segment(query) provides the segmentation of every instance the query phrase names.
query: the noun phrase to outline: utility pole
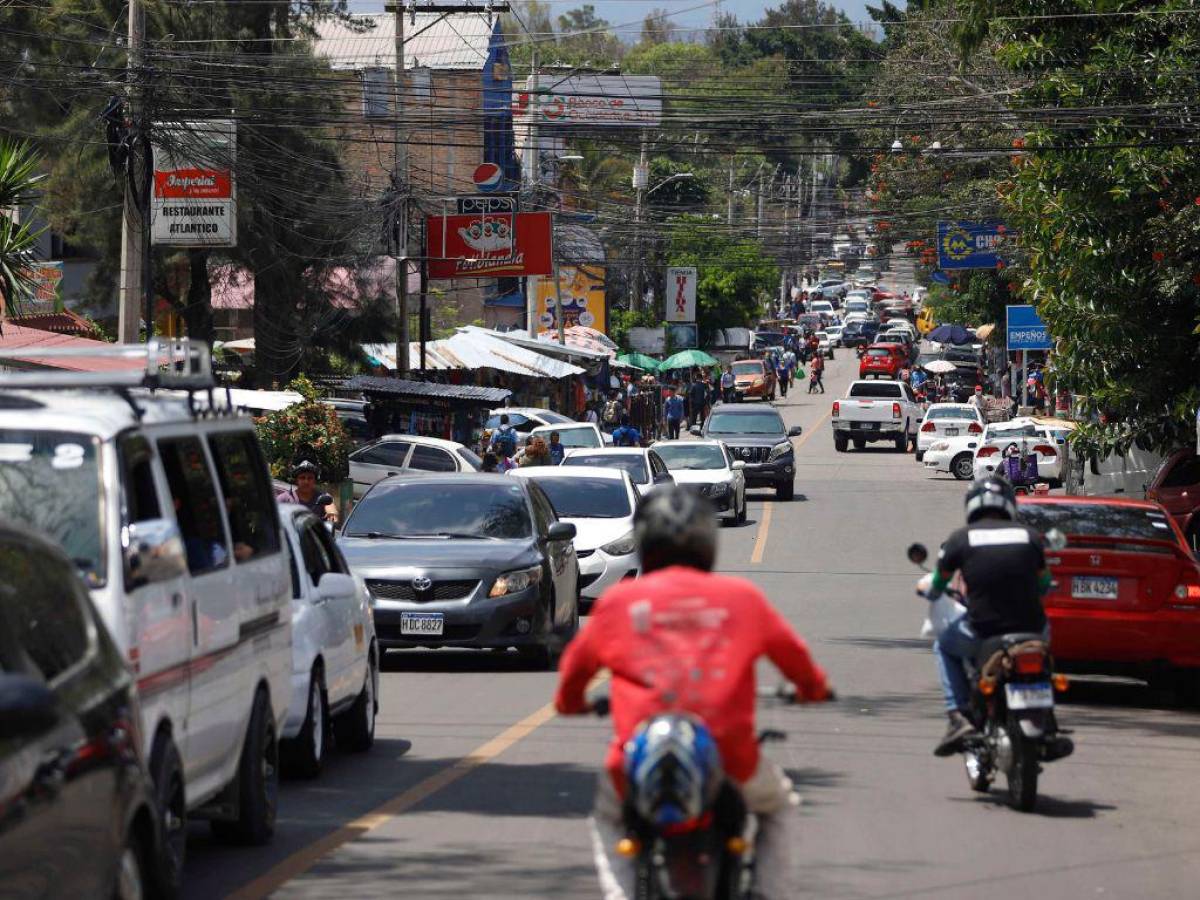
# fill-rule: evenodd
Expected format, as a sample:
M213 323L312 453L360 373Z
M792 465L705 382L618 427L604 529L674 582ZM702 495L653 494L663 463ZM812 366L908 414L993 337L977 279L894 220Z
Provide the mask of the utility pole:
M137 195L135 145L131 144L128 149L127 166L124 181L124 207L122 225L121 262L118 309L118 340L123 343L137 343L139 335L139 322L144 291L146 252L144 234L147 224ZM130 133L137 133L144 114L141 89L137 82L143 75L143 50L145 34L145 19L141 0L128 0L128 37L127 78L130 115L133 126ZM142 177L141 184L146 184L148 179Z
M729 165L727 199L726 222L728 227L732 228L734 215L734 182L735 176L734 157L731 155Z
M633 175L633 185L636 191L635 214L635 244L636 266L633 297L631 299L631 312L640 310L644 294L642 258L642 227L644 199L649 177L646 137L642 134L639 161Z
M406 80L404 6L400 0L394 0L384 7L394 13L394 43L395 61L393 138L394 150L392 186L397 208L394 212L396 225L393 243L393 254L396 265L396 305L398 320L398 329L396 343L396 366L398 375L404 376L410 370L409 349L410 342L408 298L409 218L410 188L408 176L407 127L405 106L407 85Z
M522 161L524 172L523 182L532 200L536 200L540 170L540 151L538 133L538 119L540 112L537 95L539 86L538 77L537 50L535 45L531 59L531 71L527 81L527 90L530 96L525 151ZM531 275L526 277L526 327L530 338L536 337L538 326L537 318L539 277Z
M762 172L760 168L759 176L757 181L756 216L756 236L761 243L763 235L764 201L765 195Z

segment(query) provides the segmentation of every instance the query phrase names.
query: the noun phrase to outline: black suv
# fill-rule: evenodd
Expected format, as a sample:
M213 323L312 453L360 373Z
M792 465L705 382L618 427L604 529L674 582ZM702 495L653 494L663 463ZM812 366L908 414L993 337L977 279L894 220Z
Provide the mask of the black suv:
M7 897L151 897L165 894L162 832L149 776L141 754L141 729L133 676L91 604L88 592L70 560L54 545L27 532L0 525L0 812L0 893Z
M787 429L779 413L772 408L733 406L729 404L717 404L702 427L696 426L690 430L694 435L723 441L729 447L732 457L745 463L744 474L747 488L770 486L775 487L777 500L792 500L794 493L795 463L793 446L790 439L803 433L800 425Z

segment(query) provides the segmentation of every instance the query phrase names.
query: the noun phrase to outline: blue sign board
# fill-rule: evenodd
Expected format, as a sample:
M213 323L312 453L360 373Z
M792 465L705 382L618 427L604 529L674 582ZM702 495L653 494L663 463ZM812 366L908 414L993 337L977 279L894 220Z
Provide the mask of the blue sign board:
M937 228L937 243L939 267L944 270L987 268L995 268L1000 259L995 251L1006 231L1004 223L997 221L984 222L939 222Z
M1009 352L1025 350L1049 350L1053 346L1047 326L1039 317L1034 307L1027 305L1010 305L1006 307L1007 313L1006 331L1007 335L1007 348Z

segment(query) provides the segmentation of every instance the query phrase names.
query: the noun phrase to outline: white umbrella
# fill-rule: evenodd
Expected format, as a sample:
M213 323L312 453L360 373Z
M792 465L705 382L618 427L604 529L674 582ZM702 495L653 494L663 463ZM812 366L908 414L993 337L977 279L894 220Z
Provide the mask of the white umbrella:
M956 366L952 362L942 359L936 359L922 365L926 371L935 374L944 374L956 371Z

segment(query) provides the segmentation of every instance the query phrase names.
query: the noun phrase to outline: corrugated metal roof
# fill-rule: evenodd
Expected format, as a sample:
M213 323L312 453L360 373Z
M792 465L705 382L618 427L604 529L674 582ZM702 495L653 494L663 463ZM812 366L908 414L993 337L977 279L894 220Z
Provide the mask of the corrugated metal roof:
M421 382L395 378L359 375L351 378L342 383L342 387L348 390L388 394L396 396L431 397L485 403L503 403L512 393L509 389L480 387L467 385L449 385L430 382Z
M485 12L444 14L417 11L414 23L409 14L405 14L405 64L408 69L424 68L434 70L481 70L487 58L492 26ZM393 14L384 14L353 16L353 25L336 18L321 19L316 26L317 37L314 49L317 55L326 58L334 70L359 70L372 67L395 68L395 22Z
M532 348L514 345L500 338L496 332L468 326L449 338L426 342L426 370L473 370L485 368L531 377L560 378L583 373L583 369L570 363L543 354ZM362 347L366 353L391 367L395 366L395 344L367 344ZM417 366L420 356L420 342L411 342L409 350L410 365Z

